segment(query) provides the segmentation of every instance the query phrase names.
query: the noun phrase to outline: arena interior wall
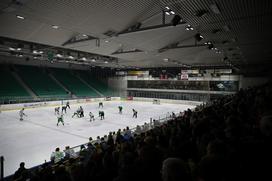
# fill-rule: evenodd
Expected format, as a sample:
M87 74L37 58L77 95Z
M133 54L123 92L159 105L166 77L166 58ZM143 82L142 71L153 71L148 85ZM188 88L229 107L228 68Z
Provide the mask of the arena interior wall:
M134 97L132 99L128 99L119 97L111 97L109 98L93 98L79 99L58 101L50 101L40 102L26 103L14 104L10 104L0 105L0 111L19 110L23 108L28 109L42 107L55 107L63 105L65 105L67 101L72 105L74 104L87 103L97 102L106 101L132 101L149 102L153 102L154 98L150 98ZM194 106L202 104L203 102L180 100L160 99L159 99L161 104L163 103L176 104L183 104L192 105Z

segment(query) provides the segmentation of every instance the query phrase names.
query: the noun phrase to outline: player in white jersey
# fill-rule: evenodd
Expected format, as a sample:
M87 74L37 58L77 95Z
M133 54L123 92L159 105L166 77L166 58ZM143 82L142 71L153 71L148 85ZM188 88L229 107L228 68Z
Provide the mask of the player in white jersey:
M89 112L90 120L90 122L95 120L94 116L92 112Z
M19 111L20 121L23 121L23 116L27 116L24 112L24 108L23 108Z

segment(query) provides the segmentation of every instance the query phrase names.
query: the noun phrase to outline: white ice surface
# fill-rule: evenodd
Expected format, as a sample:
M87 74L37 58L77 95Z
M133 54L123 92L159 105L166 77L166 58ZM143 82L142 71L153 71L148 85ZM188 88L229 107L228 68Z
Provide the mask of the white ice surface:
M88 139L91 135L93 138L107 134L111 131L117 131L119 128L122 129L128 126L132 128L139 124L140 125L144 124L144 122L149 122L150 118L156 118L169 112L178 112L195 107L190 105L170 104L164 104L158 105L147 102L131 102L113 101L109 102L104 102L104 109L98 109L98 103L93 103L79 104L83 107L85 116L84 118L70 118L79 105L71 105L71 110L67 109L67 114L64 115L64 119L65 125L60 124L56 127L57 117L54 113L54 107L50 107L27 109L25 111L26 116L24 121L19 121L19 111L8 111L0 113L0 156L4 156L5 160L4 175L7 176L14 173L19 166L19 162L25 162L27 168L33 167L42 163L46 160L48 161L52 152L56 147L60 147L62 150L68 145L71 147L88 142ZM104 110L105 114L105 120L100 120L97 118L99 110ZM93 122L89 122L89 110L93 113L97 119ZM138 111L138 119L132 118L132 107ZM118 106L123 105L123 113L121 116L118 112Z

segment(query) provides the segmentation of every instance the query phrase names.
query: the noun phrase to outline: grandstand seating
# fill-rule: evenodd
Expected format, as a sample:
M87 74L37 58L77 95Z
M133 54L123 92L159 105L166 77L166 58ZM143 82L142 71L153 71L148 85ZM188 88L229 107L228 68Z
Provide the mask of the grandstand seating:
M11 72L4 67L0 67L0 77L1 75L0 84L1 84L0 91L0 97L3 101L3 99L8 99L11 97L30 97L30 96L27 92L18 82L13 76Z
M84 96L99 97L99 95L94 91L77 78L75 75L71 74L68 70L62 69L51 69L51 70L56 78L57 79L69 90L74 94L77 96Z
M109 96L113 95L113 90L109 87L108 86L108 85L99 80L95 78L87 72L85 71L77 71L77 72L81 78L87 82L87 83L98 91L105 96Z
M31 66L17 66L16 68L18 71L18 73L24 81L32 90L37 96L48 96L53 97L51 96L63 97L67 97L68 95L65 90L61 87L48 76L47 73L40 68Z

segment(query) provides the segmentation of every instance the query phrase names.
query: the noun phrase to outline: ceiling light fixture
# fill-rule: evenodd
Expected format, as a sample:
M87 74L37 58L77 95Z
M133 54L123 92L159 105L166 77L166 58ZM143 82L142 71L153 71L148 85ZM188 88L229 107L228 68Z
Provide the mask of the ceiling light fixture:
M88 60L84 57L82 57L81 60L85 61Z
M9 50L14 51L15 51L15 48L11 47L9 47Z
M213 44L209 41L204 43L206 45L208 45Z
M188 31L190 30L194 30L194 28L190 25L186 25L188 26L184 29Z
M170 11L170 12L173 16L175 13L174 11Z
M96 60L95 59L91 59L92 62L96 62Z
M165 12L166 15L170 15L170 13L169 12Z
M23 16L17 15L15 16L19 19L25 19Z
M17 48L17 51L21 51L22 49L21 48Z
M168 6L164 7L168 10L170 9Z
M52 25L53 30L54 29L58 29L60 27L56 25Z

